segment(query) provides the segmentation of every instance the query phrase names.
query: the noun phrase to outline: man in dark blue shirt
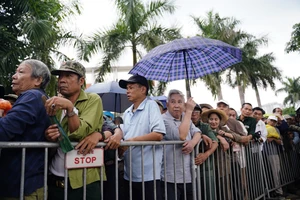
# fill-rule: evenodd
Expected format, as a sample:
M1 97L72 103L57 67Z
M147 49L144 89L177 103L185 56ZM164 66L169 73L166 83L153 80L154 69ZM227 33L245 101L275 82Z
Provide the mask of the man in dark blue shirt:
M0 109L0 141L21 142L39 142L46 141L44 133L50 124L50 120L47 114L42 100L42 96L46 96L44 90L50 79L50 73L48 67L40 61L36 60L24 60L18 67L15 74L12 77L12 89L18 96L18 98L11 110L3 118L3 110ZM18 148L14 149L4 148L1 155L0 160L0 200L8 198L20 198L21 174L22 167L25 167L24 182L24 197L33 197L38 200L43 199L44 173L44 166L45 154L44 149L38 148L27 148L25 155L25 166L22 166L22 149Z

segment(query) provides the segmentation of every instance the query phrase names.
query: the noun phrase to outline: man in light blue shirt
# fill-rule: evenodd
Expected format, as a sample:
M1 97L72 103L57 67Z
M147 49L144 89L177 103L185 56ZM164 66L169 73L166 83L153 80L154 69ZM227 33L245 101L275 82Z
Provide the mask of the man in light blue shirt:
M123 120L124 118L123 132L125 141L161 141L166 132L164 123L160 112L156 102L147 98L148 90L149 88L147 80L143 77L138 75L134 75L128 79L130 80L120 80L119 83L120 87L127 89L127 97L133 104L124 113ZM142 151L142 146L133 146L132 148L127 150L124 154L124 168L125 190L125 198L129 199L129 184L132 180L132 200L138 200L143 199L144 194L146 200L154 200L154 186L156 186L156 199L161 200L160 185L160 176L162 157L162 147L158 146L145 146ZM145 187L145 195L143 192L143 183ZM153 157L153 148L155 148L155 154ZM142 163L142 152L143 154L143 166ZM141 172L143 168L144 173Z

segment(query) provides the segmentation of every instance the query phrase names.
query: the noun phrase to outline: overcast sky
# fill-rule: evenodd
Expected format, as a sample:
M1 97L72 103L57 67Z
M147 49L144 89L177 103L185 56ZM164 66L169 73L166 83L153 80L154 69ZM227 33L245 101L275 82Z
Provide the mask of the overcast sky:
M283 76L296 77L300 76L300 53L292 53L288 54L284 52L285 46L290 39L293 24L300 23L300 0L200 0L175 0L174 3L177 8L173 15L165 15L158 22L168 27L175 25L182 27L182 34L185 36L194 36L198 31L190 16L205 17L207 12L213 9L215 12L219 13L221 17L233 17L241 21L239 28L258 37L267 35L269 42L268 46L259 48L261 54L273 52L276 58L274 65L282 70ZM75 20L68 24L69 28L85 35L90 35L98 30L108 29L117 20L117 14L113 0L82 0L82 15ZM210 93L205 87L203 83L199 82L192 89L192 95L197 103L210 103L214 106L215 102ZM224 85L223 88L223 97L236 109L240 108L239 97L237 89L232 89ZM266 91L260 90L262 104L277 102L281 103L286 94L282 94L275 96L274 92L269 89ZM120 66L128 66L132 65L132 57L129 50L113 65ZM246 89L246 101L252 103L255 107L257 104L254 91L251 89ZM176 81L169 84L166 94L171 89L178 88L185 92L184 81ZM93 59L90 63L85 63L86 68L95 66L97 62L101 60L101 56ZM123 73L118 74L118 79L127 78L130 76ZM72 57L72 49L63 50ZM109 75L106 80L113 79ZM277 88L281 87L279 82Z

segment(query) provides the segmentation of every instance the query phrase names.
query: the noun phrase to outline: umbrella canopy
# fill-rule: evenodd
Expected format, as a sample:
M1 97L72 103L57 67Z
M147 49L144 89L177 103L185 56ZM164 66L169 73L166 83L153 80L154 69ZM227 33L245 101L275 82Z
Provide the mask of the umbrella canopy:
M138 74L145 77L149 80L155 80L167 82L186 79L184 80L196 79L203 76L224 70L233 65L242 61L242 54L240 49L218 40L210 39L197 36L195 37L178 39L166 44L158 46L153 49L137 63L129 73L132 74ZM187 81L187 88L188 96L190 96L189 81Z
M113 81L109 81L111 82L98 83L91 86L84 91L91 93L96 93L101 97L103 105L103 110L114 112L122 113L123 112L132 104L128 99L126 94L126 90L121 88L118 83L119 82Z

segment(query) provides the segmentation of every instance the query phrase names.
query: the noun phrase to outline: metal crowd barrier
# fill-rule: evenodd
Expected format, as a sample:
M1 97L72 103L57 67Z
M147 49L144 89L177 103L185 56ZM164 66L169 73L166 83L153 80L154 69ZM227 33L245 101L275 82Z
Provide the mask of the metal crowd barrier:
M225 152L219 146L215 152L200 166L196 166L194 159L191 160L191 169L183 169L183 177L185 177L185 172L189 170L192 178L193 198L195 200L205 199L236 200L244 199L247 200L269 198L272 191L281 191L284 186L292 183L300 177L300 161L299 159L300 147L292 145L290 149L285 149L284 146L271 143L264 143L263 147L257 143L250 143L246 146L240 146L239 150L232 147ZM152 146L152 158L145 158L142 153L141 160L142 167L145 159L151 159L155 160L155 151L159 148L163 149L163 161L166 163L164 173L168 164L165 157L173 155L174 159L173 163L174 169L174 184L177 185L176 174L177 176L176 162L184 163L184 157L175 157L175 148L181 148L183 141L162 141L160 142L124 142L120 146L129 146L128 151L130 160L132 157L132 148L139 148L143 151L144 147ZM20 148L22 151L22 163L20 193L20 199L24 199L24 184L25 162L26 149L31 148L44 148L45 155L44 182L44 199L47 200L47 189L48 163L49 148L57 148L59 144L47 142L42 143L28 142L0 142L0 148ZM115 174L114 180L110 180L115 184L115 190L116 200L123 200L123 192L124 188L122 184L122 167L118 167L122 161L118 157L118 151L115 151L115 159L110 166L105 167L114 167ZM101 177L100 182L101 194L105 193L104 186L108 182L104 180L105 166L100 167ZM191 159L199 153L205 153L205 147L203 143L199 143L191 154ZM68 199L68 169L65 169L65 175L64 198ZM161 190L163 198L167 200L167 180L161 182L163 189ZM83 181L84 179L83 196L82 200L86 200L86 168L84 168ZM184 192L181 199L189 200L186 193L186 179L183 183L184 188ZM130 171L129 189L130 199L132 196L132 181L131 177L132 171ZM167 152L165 148L169 145L173 146L173 152ZM105 146L105 143L98 143L97 147L101 148ZM156 170L154 166L153 176L161 172ZM142 179L144 183L144 168L142 168ZM177 200L177 190L175 186L175 197ZM100 199L105 199L102 194ZM75 146L78 143L71 143ZM130 163L130 170L133 168ZM143 184L143 194L145 189Z

